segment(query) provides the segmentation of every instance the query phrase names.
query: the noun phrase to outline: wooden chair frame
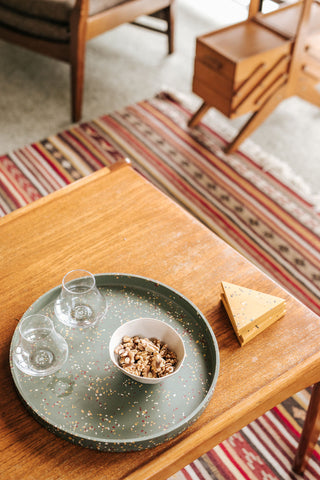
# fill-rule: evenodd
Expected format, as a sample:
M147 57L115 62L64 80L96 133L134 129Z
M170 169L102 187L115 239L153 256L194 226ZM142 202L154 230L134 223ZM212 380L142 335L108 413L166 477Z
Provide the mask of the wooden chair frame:
M85 53L86 42L95 37L124 23L134 22L139 16L152 14L162 10L162 17L167 23L167 30L162 30L137 23L135 24L164 33L168 36L168 52L172 53L174 49L174 0L134 0L124 3L92 16L88 16L89 0L77 0L71 15L70 22L70 41L66 43L43 39L10 29L0 24L0 38L4 40L24 47L47 56L69 63L71 67L71 90L72 118L74 122L79 121L81 117L84 77Z

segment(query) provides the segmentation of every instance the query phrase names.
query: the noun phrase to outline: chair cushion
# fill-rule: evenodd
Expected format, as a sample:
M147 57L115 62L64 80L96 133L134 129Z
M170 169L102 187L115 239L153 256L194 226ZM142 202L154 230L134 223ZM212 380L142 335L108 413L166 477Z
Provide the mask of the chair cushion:
M68 25L71 11L77 0L0 0L0 23L6 26L31 35L51 40L56 40L64 42L68 41L70 34ZM89 0L89 15L93 15L113 7L122 3L125 3L132 0Z
M29 16L46 20L51 20L59 22L67 22L69 17L70 12L75 3L75 0L0 0L0 6L10 9L14 12Z
M49 21L26 15L4 7L0 4L0 26L2 25L6 27L26 34L44 39L65 42L69 41L70 35L70 31L67 23Z

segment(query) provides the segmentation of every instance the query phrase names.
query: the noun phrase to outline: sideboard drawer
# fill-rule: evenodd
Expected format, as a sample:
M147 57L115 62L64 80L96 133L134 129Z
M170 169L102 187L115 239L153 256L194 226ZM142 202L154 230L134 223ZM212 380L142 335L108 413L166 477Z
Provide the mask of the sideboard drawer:
M209 45L208 46L201 36L200 38L197 39L196 48L196 59L206 66L211 70L225 77L232 78L234 74L235 66L234 62L226 57L215 50Z
M196 56L194 67L194 76L198 81L202 82L215 89L215 91L219 93L228 98L233 94L234 88L234 84L232 76L225 76L222 74L220 69L216 69L212 68L211 63L206 61L202 58L197 58Z

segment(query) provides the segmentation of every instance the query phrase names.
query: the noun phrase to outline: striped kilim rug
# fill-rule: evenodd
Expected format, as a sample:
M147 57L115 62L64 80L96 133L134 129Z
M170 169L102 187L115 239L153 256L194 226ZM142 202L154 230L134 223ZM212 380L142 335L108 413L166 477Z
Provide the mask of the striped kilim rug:
M209 114L199 126L190 130L186 124L191 115L189 102L163 92L153 99L136 104L89 122L82 123L58 134L0 157L0 213L3 215L120 159L129 158L136 169L153 183L172 197L319 315L320 309L320 218L310 196L288 168L275 159L265 154L250 141L245 142L240 151L231 155L224 155L223 147L233 134L228 126ZM169 480L238 479L253 479L266 480L302 478L290 471L311 391L303 390L276 407L173 476ZM304 478L312 480L320 479L320 443L308 465Z

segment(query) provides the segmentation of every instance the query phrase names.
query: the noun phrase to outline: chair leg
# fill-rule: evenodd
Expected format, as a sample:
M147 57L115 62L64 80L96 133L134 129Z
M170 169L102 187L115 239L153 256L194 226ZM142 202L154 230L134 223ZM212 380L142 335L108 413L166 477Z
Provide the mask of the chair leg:
M168 54L174 53L174 43L175 21L175 0L171 0L170 4L166 7L153 13L149 14L152 17L160 18L162 20L166 23L166 29L146 24L137 20L129 22L134 25L148 29L154 31L159 32L166 35L168 40Z
M70 55L71 77L71 97L72 119L73 122L77 122L81 119L83 94L84 78L85 55L86 37L86 21L88 14L88 1L81 2L77 1L70 23L71 36L70 43Z
M78 50L77 55L72 56L71 63L71 97L72 119L73 122L78 122L81 118L82 110L84 79L85 48L81 51Z
M305 469L308 460L311 455L319 436L320 430L320 382L319 382L313 386L311 397L308 409L297 452L294 461L293 470L297 473L302 473Z

